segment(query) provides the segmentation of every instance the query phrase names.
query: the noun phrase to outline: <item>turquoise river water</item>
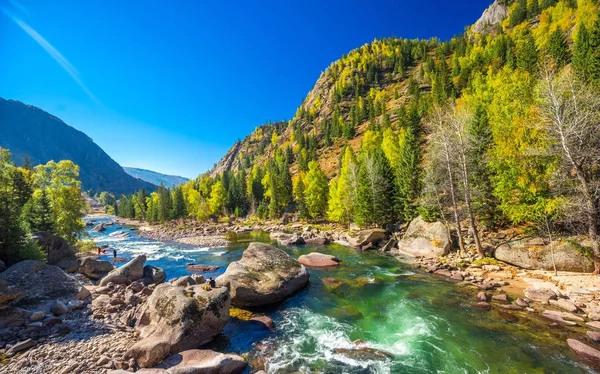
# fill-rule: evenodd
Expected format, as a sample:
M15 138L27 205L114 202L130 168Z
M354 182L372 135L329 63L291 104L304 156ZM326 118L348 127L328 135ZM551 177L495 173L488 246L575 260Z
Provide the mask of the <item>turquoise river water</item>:
M587 373L592 371L578 363L565 344L567 333L559 328L551 328L548 323L523 314L493 310L488 312L473 309L473 291L434 276L421 273L389 256L377 253L362 252L337 244L281 248L295 258L315 250L334 255L343 261L339 267L325 270L310 269L310 285L283 303L257 311L271 317L276 325L275 333L258 327L253 323L232 318L222 333L209 347L220 351L247 354L251 363L266 362L267 373L346 373L351 374L390 373ZM231 262L239 259L250 241L270 242L268 234L258 233L236 236L231 245L221 248L206 248L154 241L138 237L133 230L131 238L117 239L108 236L112 231L128 229L115 226L102 233L89 233L99 245L105 244L117 249L118 255L126 258L145 253L149 264L164 268L169 279L189 274L185 264L194 263L221 265L218 271L203 275L217 277Z

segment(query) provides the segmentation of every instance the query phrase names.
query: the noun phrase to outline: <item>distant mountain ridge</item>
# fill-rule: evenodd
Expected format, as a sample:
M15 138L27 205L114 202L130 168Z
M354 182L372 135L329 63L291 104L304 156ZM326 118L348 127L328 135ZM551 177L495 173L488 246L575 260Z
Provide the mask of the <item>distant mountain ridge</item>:
M123 167L124 171L130 175L134 177L153 184L158 186L158 185L162 184L167 187L172 187L190 180L187 178L175 175L168 175L145 169L129 167Z
M37 107L25 104L19 101L0 98L0 147L9 149L16 164L22 165L27 155L33 165L46 163L51 160L57 161L67 159L72 161L80 167L80 176L84 190L91 190L95 192L106 191L118 195L131 193L143 188L149 191L153 191L157 185L135 178L125 172L122 167L109 156L86 134L68 125L58 118Z

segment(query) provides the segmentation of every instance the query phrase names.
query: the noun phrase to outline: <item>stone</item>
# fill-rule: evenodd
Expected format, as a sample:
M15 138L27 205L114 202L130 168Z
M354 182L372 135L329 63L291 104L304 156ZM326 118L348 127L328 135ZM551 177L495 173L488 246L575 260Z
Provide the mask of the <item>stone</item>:
M220 267L221 266L212 265L198 264L194 264L192 265L188 265L186 269L190 272L213 272L219 269Z
M257 306L278 303L308 284L309 274L305 267L282 250L267 244L252 242L243 253L241 260L230 264L225 273L216 279L217 285L227 286L230 290L232 304L241 307Z
M163 282L166 278L166 273L163 269L150 265L145 265L143 268L143 274L144 284L148 285L151 284L159 284Z
M589 319L593 321L600 321L600 313L596 312L589 312L587 316L588 318Z
M0 329L18 327L25 325L29 319L31 312L21 308L10 306L5 306L0 309Z
M36 311L32 313L29 318L30 322L34 322L41 321L45 318L45 313L42 311Z
M570 312L577 312L580 310L576 305L571 302L567 300L563 299L554 300L550 299L549 301L550 305L552 305Z
M303 237L295 234L283 234L278 236L276 240L279 245L286 246L298 245L302 245L306 244L306 243Z
M522 298L517 298L516 301L515 301L518 306L524 307L528 307L529 305L529 303L525 300Z
M109 272L105 277L101 279L100 286L104 286L111 282L115 284L128 284L134 281L141 279L143 276L143 268L146 261L146 256L142 254L137 256L133 259L124 265Z
M382 252L388 252L393 250L398 243L398 240L394 239L396 238L392 238L379 250Z
M533 301L543 303L548 303L549 301L557 298L556 293L552 289L534 286L530 286L523 291L526 297Z
M534 239L524 239L515 241L501 245L495 250L494 257L499 260L518 267L531 270L542 270L553 271L553 264L552 251L554 254L554 259L557 271L582 272L586 273L594 271L594 265L592 260L578 251L572 243L565 241L553 242L553 250L547 245L538 242Z
M447 277L451 277L452 275L451 271L447 269L439 269L433 272L435 273L433 274L442 275Z
M249 319L249 321L257 322L259 324L263 326L272 331L276 328L275 327L274 323L270 317L266 316L257 316Z
M173 355L166 358L157 368L166 369L168 373L173 374L237 374L242 372L246 368L247 364L243 358L237 355L221 353L205 349L191 349Z
M363 230L349 235L349 239L348 241L350 245L355 248L362 248L369 245L372 247L376 247L379 243L384 241L388 241L390 237L389 231L379 228L373 228L375 229Z
M506 294L499 294L497 295L493 295L492 298L493 301L501 302L505 303L509 302L508 297Z
M334 267L339 265L341 261L335 257L330 255L323 254L318 252L313 252L307 255L303 255L298 258L298 262L306 266L318 268L330 267Z
M388 352L368 347L361 347L353 349L343 348L338 348L334 349L335 354L340 354L352 359L360 362L369 361L376 361L389 360L394 358L394 355Z
M24 290L22 297L12 303L15 307L34 308L41 304L45 304L51 301L63 299L71 299L75 298L79 291L81 284L74 278L70 276L57 266L50 265L34 260L25 260L15 264L0 274L0 282L5 281L10 285L18 288Z
M317 245L321 246L322 245L326 245L330 243L331 242L329 238L320 236L322 237L304 238L306 244Z
M55 302L51 304L50 309L51 313L55 315L55 316L59 316L68 313L69 310L67 306L63 303L59 301L55 301Z
M344 283L339 280L332 278L324 278L323 277L322 282L328 290L333 290L343 285L343 284Z
M578 324L577 323L570 321L565 320L560 314L552 313L553 311L544 310L546 311L542 312L542 316L549 319L569 326L575 326Z
M600 321L592 321L594 322L589 322L588 321L587 326L600 330Z
M84 300L90 297L91 295L90 291L85 287L81 286L78 293L75 297L76 300Z
M5 262L0 260L0 272L4 271L7 268L5 263L3 263Z
M461 273L459 272L455 272L450 276L450 280L451 279L459 281L462 281L464 279Z
M589 366L595 370L600 370L600 351L575 339L567 339L567 343L572 352L576 355L578 359Z
M115 268L110 262L102 260L98 260L92 256L79 259L79 272L84 275L88 278L93 280L97 280L105 276Z
M31 339L27 339L27 340L19 342L12 346L6 353L7 356L10 357L14 356L17 353L22 352L31 348L35 346L37 343L35 340Z
M177 278L169 282L170 283L174 286L179 287L187 287L198 284L191 276L183 276L179 278Z
M476 297L477 300L482 301L488 301L488 295L484 292L479 292Z
M22 297L24 293L24 290L14 285L9 284L9 282L5 280L0 280L0 305L5 304Z
M401 252L405 252L413 256L434 257L444 256L448 254L451 248L451 239L447 227L441 222L434 222L430 223L426 222L419 216L411 221L406 232L398 243L398 247Z
M105 225L102 223L100 223L92 228L92 231L97 232L102 232L106 230Z
M600 332L592 331L587 331L586 334L588 337L596 342L600 342Z
M56 267L57 266L62 269L66 272L69 273L73 273L79 270L79 265L77 261L73 259L63 258L56 263Z
M70 310L74 310L79 309L83 307L83 302L80 300L72 300L67 303L67 306Z
M60 237L48 232L43 231L41 232L35 232L31 234L31 238L35 241L46 254L46 262L51 265L55 265L59 266L59 262L64 261L62 262L63 266L72 266L72 262L68 261L76 261L75 249L69 245L67 241ZM60 266L63 270L66 268Z
M475 308L485 310L489 310L491 309L491 305L487 302L481 301L483 302L479 302L474 305Z
M140 334L141 339L127 351L126 357L135 359L139 367L149 367L155 365L168 355L197 347L210 342L223 328L229 320L230 299L228 289L223 287L207 290L201 285L194 285L187 288L177 287L167 283L163 283L157 286L137 318L135 328Z

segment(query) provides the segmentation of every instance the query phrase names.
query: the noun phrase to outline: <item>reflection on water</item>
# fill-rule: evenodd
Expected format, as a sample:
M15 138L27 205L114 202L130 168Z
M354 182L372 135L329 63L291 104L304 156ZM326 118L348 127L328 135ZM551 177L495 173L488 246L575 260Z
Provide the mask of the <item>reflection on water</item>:
M281 304L259 310L275 320L277 328L273 334L248 322L232 319L221 336L210 347L242 354L250 352L249 358L252 363L266 361L268 373L535 373L583 373L589 371L578 365L566 346L564 332L549 329L548 323L531 320L523 314L498 311L486 312L473 309L473 291L467 292L439 278L419 273L391 257L377 253L364 253L336 244L324 246L309 246L284 248L293 258L316 250L339 257L343 262L339 267L321 270L311 269L310 285ZM117 249L119 255L128 258L144 253L150 264L163 268L171 278L189 274L185 265L192 263L219 265L221 269L205 275L215 277L222 273L230 262L238 260L250 241L271 242L267 233L231 235L232 244L222 248L206 248L154 241L137 237L133 231L131 238L117 239L107 236L112 232L128 228L110 227L104 233L90 233L99 245L105 244Z

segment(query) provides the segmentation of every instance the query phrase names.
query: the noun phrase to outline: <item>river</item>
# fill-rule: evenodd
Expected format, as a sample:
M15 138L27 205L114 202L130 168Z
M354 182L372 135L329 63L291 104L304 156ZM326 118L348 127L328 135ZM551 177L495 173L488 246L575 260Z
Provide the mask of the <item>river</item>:
M565 343L567 333L559 327L551 328L548 322L526 316L526 312L482 311L473 308L473 290L469 291L438 277L416 271L392 257L377 253L362 252L337 244L281 248L295 258L315 250L334 255L343 261L339 267L325 270L310 269L310 285L281 304L259 311L274 319L276 332L256 328L254 324L232 318L221 337L211 344L211 348L242 354L250 352L250 360L268 357L268 373L491 373L584 373L592 371L578 364ZM133 230L130 238L118 239L108 236L112 231L128 229L112 225L103 233L89 233L99 245L105 244L117 249L118 255L128 259L139 254L146 254L149 264L163 268L169 279L189 274L185 265L190 262L222 266L219 270L203 275L215 277L222 273L230 262L238 260L250 241L270 242L268 234L258 233L236 236L232 244L222 248L204 248L154 241L138 237ZM389 352L390 356L378 354L379 351Z

